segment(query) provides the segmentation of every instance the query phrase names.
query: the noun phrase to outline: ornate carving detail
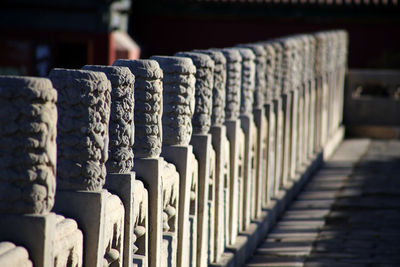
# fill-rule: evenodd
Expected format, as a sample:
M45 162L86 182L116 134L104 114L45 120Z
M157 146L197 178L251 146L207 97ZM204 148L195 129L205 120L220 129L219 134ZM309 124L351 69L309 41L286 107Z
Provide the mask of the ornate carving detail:
M135 78L127 67L100 66L84 66L83 69L87 70L104 72L111 83L112 88L111 93L111 110L109 130L109 136L110 140L108 149L109 153L109 160L106 162L107 172L112 173L127 173L131 171L133 167L133 154L132 147L134 143L134 123L133 118L134 110L134 86Z
M178 230L176 229L177 224L177 207L179 199L178 200L179 194L179 175L174 165L167 162L163 160L162 182L163 180L163 232L173 232Z
M158 158L161 152L162 136L161 118L162 116L162 81L163 73L158 64L155 60L118 60L114 62L115 66L127 66L135 76L135 97L136 101L134 113L136 131L135 140L135 144L133 148L136 157L141 158Z
M46 214L53 208L56 183L56 138L57 110L56 106L57 92L53 87L50 80L42 78L14 77L0 77L0 135L2 139L0 145L0 213L29 214Z
M192 60L188 58L163 56L154 56L150 58L157 61L164 73L163 84L164 89L163 94L164 101L162 122L163 132L163 144L168 145L187 145L189 144L192 132L192 124L191 122L194 110L194 103L195 77L196 69L192 62Z
M254 95L255 87L255 61L254 63L255 58L254 54L251 49L243 48L236 48L239 52L242 58L241 86L241 99L240 114L252 114L253 110Z
M10 242L6 241L2 241L1 243L0 241L0 266L15 266L32 267L33 265L29 258L29 256L28 252L24 247L18 246Z
M178 52L175 56L191 58L193 62L196 67L196 72L195 76L196 80L195 87L195 107L192 121L194 134L208 134L211 124L212 102L213 75L214 67L214 63L212 59L207 55L199 53L189 52Z
M216 126L217 125L222 125L225 120L225 99L226 77L226 60L224 56L221 52L210 50L194 50L194 52L203 53L211 57L214 62L214 68L212 98L213 103L211 119L211 124Z
M258 44L247 44L243 45L237 46L240 47L251 49L255 56L254 62L255 64L255 84L254 97L253 108L260 108L264 105L265 101L264 100L267 82L266 81L267 61L266 55L267 57L266 51L262 45Z
M134 188L133 209L134 236L132 240L134 244L133 245L133 252L134 254L146 256L146 228L148 217L147 219L148 209L148 192L144 186L144 184L139 180L135 180Z
M241 63L242 59L239 52L235 49L230 48L226 48L221 50L226 59L227 64L226 68L227 72L226 91L226 103L225 108L226 120L236 120L239 116L240 107L241 89L241 75L242 67Z
M83 252L83 237L82 233L78 228L76 221L64 217L60 215L57 215L56 220L57 221L56 225L54 245L54 258L53 262L55 262L54 267L75 266L82 266Z
M104 184L106 175L106 170L105 163L108 157L108 128L110 113L111 95L110 97L111 86L110 82L104 73L91 71L79 70L53 69L49 76L53 83L59 94L58 108L59 114L57 146L58 160L57 169L58 187L63 190L81 190L96 191L100 190Z
M266 82L266 88L264 91L264 103L266 104L270 103L273 99L274 98L275 78L275 71L276 67L275 58L275 51L273 46L271 42L267 42L262 43L266 53L266 70L265 74L266 74L265 78Z

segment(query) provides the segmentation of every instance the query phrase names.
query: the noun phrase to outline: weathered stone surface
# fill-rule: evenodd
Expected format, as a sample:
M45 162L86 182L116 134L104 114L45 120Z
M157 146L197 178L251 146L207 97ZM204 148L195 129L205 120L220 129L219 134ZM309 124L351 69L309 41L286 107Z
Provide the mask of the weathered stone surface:
M194 52L203 53L211 57L214 62L213 82L212 99L212 107L211 124L214 126L219 126L223 124L225 120L225 102L226 95L225 97L226 77L226 60L224 56L221 52L214 50L194 50Z
M227 65L226 66L227 75L226 86L226 101L225 110L226 120L234 120L238 119L240 110L241 96L241 86L242 64L241 66L242 59L240 53L235 49L230 48L227 48L220 50L226 58Z
M134 99L134 86L135 78L127 67L102 66L84 66L83 69L87 70L104 72L111 83L112 88L111 93L111 110L109 130L109 158L106 164L108 174L109 173L127 173L131 171L134 163L132 147L134 143L134 123L133 119Z
M161 124L162 108L162 91L163 91L161 79L163 78L163 73L158 64L155 60L116 60L113 65L118 66L127 66L135 76L135 94L136 102L134 111L135 125L136 130L135 137L135 143L133 149L136 157L147 158L158 158L161 152L162 132Z
M187 57L191 59L196 68L196 72L195 76L196 80L195 87L195 105L193 117L192 121L193 129L193 134L206 134L209 132L211 124L212 102L213 78L214 67L214 63L212 59L207 55L199 53L191 52L180 52L175 54L175 56L182 57Z
M237 48L241 56L242 60L241 83L241 97L240 114L252 114L253 108L254 97L255 85L255 64L254 62L255 58L254 54L251 49L243 48Z
M58 188L62 190L77 190L96 191L100 190L104 184L106 175L106 170L105 163L108 157L108 127L110 114L111 96L110 97L111 86L110 82L104 73L81 70L53 69L49 76L58 92L59 96L58 106L59 114L57 146L58 161L57 168L57 176Z
M33 265L29 258L29 256L28 252L25 248L18 246L14 246L16 245L12 243L7 241L3 241L5 242L0 242L0 266L5 267L16 267L14 266L23 267L32 267Z
M0 147L0 213L29 214L46 214L53 208L56 183L55 177L56 169L56 137L57 111L56 107L57 93L49 79L41 78L3 76L0 80L0 134L1 138Z
M273 45L269 42L260 43L263 45L266 53L266 67L265 76L266 86L264 92L264 103L267 104L271 103L274 97L275 79L274 74L275 76L275 70L276 66L275 59L275 51Z
M267 78L266 74L267 70L267 54L265 48L260 44L245 44L237 46L240 47L251 49L255 56L254 60L255 66L255 82L254 97L253 108L260 108L264 105L265 99L265 94L267 83L266 78Z
M188 145L192 134L192 122L191 122L194 110L194 104L195 78L196 68L193 64L191 59L179 57L161 56L154 56L150 58L156 60L159 64L164 73L163 84L163 99L164 97L162 124L163 126L163 145Z

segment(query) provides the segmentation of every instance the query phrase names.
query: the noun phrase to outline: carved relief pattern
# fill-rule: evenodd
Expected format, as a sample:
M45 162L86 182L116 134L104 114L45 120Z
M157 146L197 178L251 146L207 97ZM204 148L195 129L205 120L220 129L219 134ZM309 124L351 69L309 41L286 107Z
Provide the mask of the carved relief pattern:
M2 139L0 145L0 213L29 214L46 214L53 208L56 183L55 177L56 169L56 137L57 111L56 107L57 93L48 79L13 77L0 77L0 135Z
M266 53L266 78L265 76L266 84L266 88L264 92L264 100L266 104L271 102L274 97L275 77L275 70L276 66L275 59L275 51L273 45L270 43L263 43Z
M162 126L163 130L163 144L168 145L188 145L192 134L192 124L191 122L194 110L194 105L195 77L196 69L192 62L192 60L188 58L161 56L154 56L150 58L157 61L164 73L163 84L163 97L164 101L163 108Z
M102 72L106 74L107 78L110 80L112 88L111 93L111 110L109 130L110 139L109 144L109 158L106 164L107 172L112 173L127 173L131 171L133 167L133 153L132 148L134 141L134 124L133 120L134 98L134 77L127 67L100 66L86 66L82 69Z
M235 120L238 118L240 109L241 73L242 66L241 63L242 60L239 52L235 49L231 49L223 49L220 51L224 54L227 63L226 68L227 73L226 88L226 101L225 110L226 120Z
M187 57L191 59L196 68L196 72L195 76L196 80L195 87L195 107L192 121L194 134L208 134L211 124L212 102L213 75L214 67L214 63L210 57L206 55L200 53L188 52L180 52L174 55L176 56L183 57Z
M225 98L226 76L226 59L222 53L214 50L194 50L194 52L202 53L206 54L211 57L214 62L213 82L212 99L212 104L211 125L222 125L225 120Z
M77 224L74 220L66 218L60 215L57 215L56 220L56 224L54 246L54 267L77 266L82 266L83 254L82 256L83 248L83 237L82 233L78 228Z
M253 108L254 97L255 85L255 61L254 63L255 58L254 54L250 49L244 48L237 48L242 58L241 91L241 99L240 114L252 114Z
M148 208L148 192L143 183L139 180L135 180L134 188L133 211L134 235L132 239L133 243L133 254L145 256L146 254L146 245L147 241L146 236L147 235L146 231Z
M111 96L110 98L111 85L104 73L81 70L52 69L50 77L59 94L58 109L59 113L58 132L57 142L58 146L57 154L58 152L57 176L58 187L65 190L81 190L96 191L100 190L104 184L106 175L106 170L105 163L108 157L108 126L110 114L110 108Z
M273 41L272 44L274 49L275 55L275 60L274 79L274 98L276 99L280 97L281 96L282 84L282 47L278 41Z
M135 137L135 144L133 148L136 157L141 158L158 158L161 152L162 132L161 124L162 108L162 81L163 73L156 61L152 60L116 60L113 65L120 66L127 66L135 76L135 95L136 101L134 110L135 126L136 130Z
M163 232L172 232L176 231L177 215L177 206L179 201L178 196L179 198L179 175L174 165L167 162L163 160L163 170L162 174L163 188Z

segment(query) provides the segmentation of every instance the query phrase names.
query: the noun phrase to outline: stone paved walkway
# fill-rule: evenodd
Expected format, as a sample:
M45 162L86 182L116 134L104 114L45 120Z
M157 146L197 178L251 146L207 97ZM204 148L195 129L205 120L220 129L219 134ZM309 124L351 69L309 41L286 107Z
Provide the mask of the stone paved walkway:
M300 194L283 215L246 265L247 267L296 266L314 267L325 266L334 267L383 266L400 266L400 141L383 141L375 140L370 142L365 140L347 140L343 142L336 153L311 180Z

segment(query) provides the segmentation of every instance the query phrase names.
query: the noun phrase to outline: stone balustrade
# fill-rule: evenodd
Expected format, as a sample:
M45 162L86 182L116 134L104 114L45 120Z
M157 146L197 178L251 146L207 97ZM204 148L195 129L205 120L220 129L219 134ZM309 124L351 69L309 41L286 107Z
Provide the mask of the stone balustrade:
M180 52L172 56L157 56L140 60L118 60L111 66L84 66L81 70L53 69L48 78L0 76L0 159L0 266L97 266L152 266L204 267L209 266L242 266L289 200L318 166L333 150L343 137L342 115L348 39L346 31L335 30L310 34L300 34L226 48Z

